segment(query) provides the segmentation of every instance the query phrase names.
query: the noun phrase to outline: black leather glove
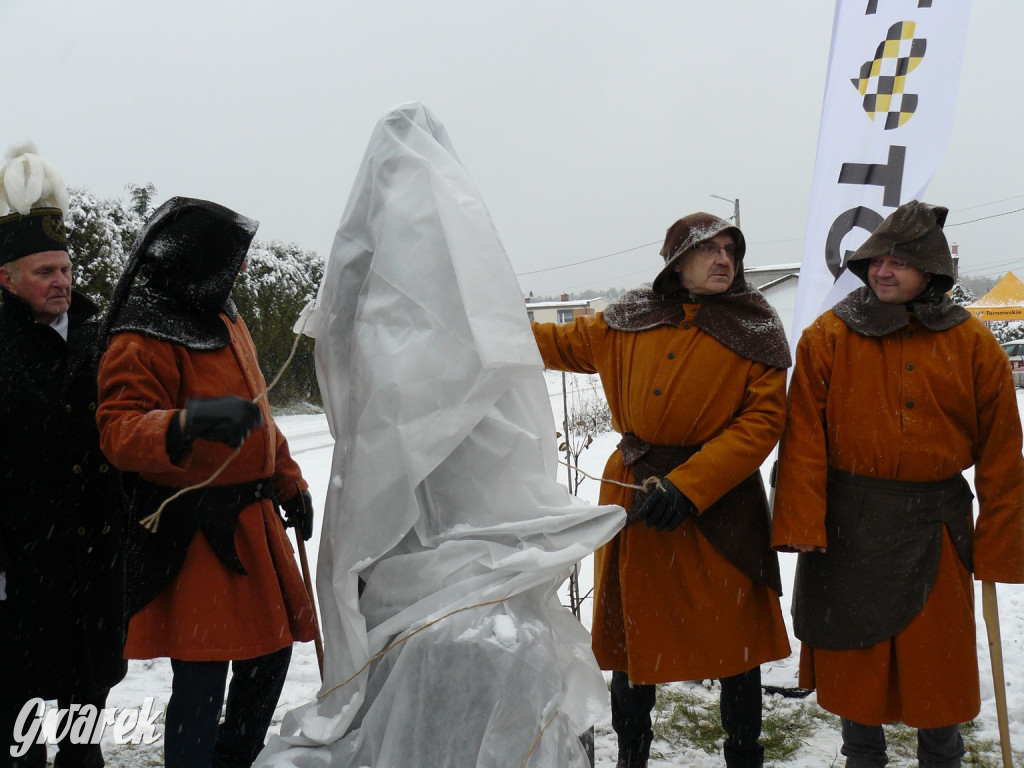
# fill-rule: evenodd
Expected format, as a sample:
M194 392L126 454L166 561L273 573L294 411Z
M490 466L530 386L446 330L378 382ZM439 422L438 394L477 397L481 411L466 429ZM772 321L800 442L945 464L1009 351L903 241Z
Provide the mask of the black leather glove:
M648 496L642 504L637 513L637 519L644 521L645 525L653 528L657 531L674 531L694 510L694 505L686 496L667 479L662 479L662 488L655 488Z
M249 434L262 423L262 415L258 405L242 397L231 395L222 397L187 401L185 407L185 421L181 436L187 441L201 439L224 443L233 448L239 448Z
M294 527L300 532L304 541L309 541L313 533L314 516L312 498L309 490L304 490L294 496L280 505L284 514L285 527Z

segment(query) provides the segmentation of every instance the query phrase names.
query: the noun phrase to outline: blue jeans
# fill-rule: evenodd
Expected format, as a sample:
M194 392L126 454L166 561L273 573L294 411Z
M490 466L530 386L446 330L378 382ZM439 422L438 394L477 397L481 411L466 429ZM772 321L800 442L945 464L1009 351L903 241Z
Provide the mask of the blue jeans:
M249 768L261 750L284 684L292 650L288 647L255 659L230 661L232 670L223 723L219 723L229 662L192 662L172 659L172 692L166 711L165 740L165 768Z

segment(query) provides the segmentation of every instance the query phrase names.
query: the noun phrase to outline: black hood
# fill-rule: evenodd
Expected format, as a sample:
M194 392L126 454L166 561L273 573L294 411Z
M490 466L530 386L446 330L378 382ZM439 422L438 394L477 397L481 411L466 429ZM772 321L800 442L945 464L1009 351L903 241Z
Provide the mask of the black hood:
M205 200L173 197L157 209L139 234L130 256L128 265L115 290L106 329L108 334L124 331L133 331L181 344L192 349L218 349L228 344L229 334L219 316L224 311L234 320L235 313L230 294L259 223L222 206Z

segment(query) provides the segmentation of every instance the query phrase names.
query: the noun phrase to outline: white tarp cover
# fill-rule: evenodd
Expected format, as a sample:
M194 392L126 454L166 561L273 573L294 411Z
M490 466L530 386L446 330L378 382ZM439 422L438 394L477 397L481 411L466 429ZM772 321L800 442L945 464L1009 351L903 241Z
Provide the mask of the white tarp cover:
M607 705L607 688L591 653L589 635L555 595L573 565L611 537L625 523L622 508L587 506L556 482L555 428L541 365L518 284L488 212L438 120L421 104L400 105L377 124L357 176L306 331L315 337L318 378L336 443L319 556L317 582L326 644L324 682L317 701L291 712L257 765L395 768L560 768L589 765L577 738ZM359 598L358 578L367 582Z

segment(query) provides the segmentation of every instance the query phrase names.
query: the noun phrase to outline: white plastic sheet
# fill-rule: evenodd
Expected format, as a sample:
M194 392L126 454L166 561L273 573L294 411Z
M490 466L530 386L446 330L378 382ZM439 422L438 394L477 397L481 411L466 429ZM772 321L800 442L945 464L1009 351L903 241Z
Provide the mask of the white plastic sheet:
M556 590L574 564L613 536L625 521L621 507L594 507L577 500L556 482L555 427L539 359L517 282L488 213L438 120L422 104L399 106L377 123L338 231L316 304L305 330L315 337L318 375L336 445L322 537L317 580L326 647L325 680L317 701L290 713L257 765L395 768L567 767L589 765L577 738L607 705L607 690L591 652L589 635L557 599ZM367 582L359 598L358 579Z

